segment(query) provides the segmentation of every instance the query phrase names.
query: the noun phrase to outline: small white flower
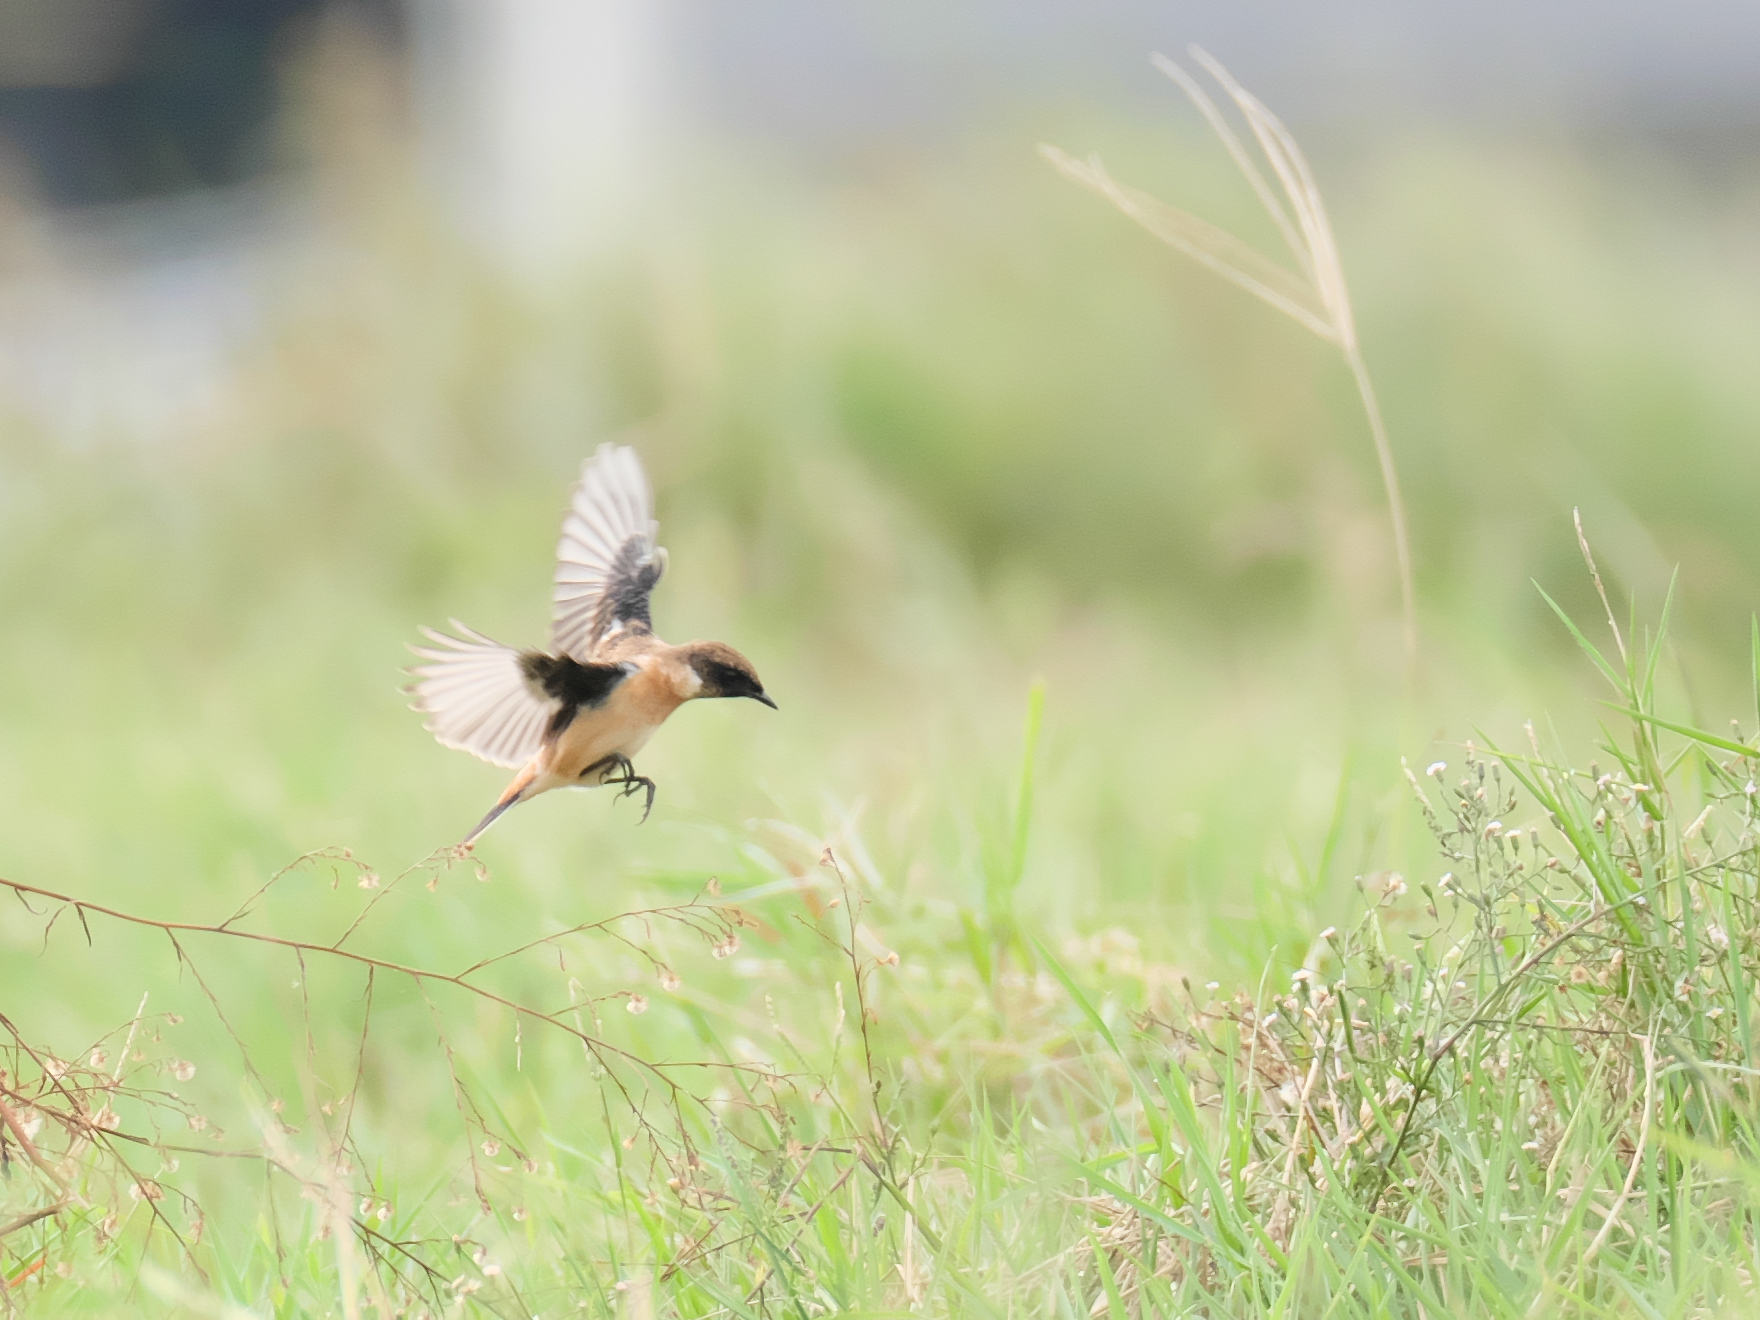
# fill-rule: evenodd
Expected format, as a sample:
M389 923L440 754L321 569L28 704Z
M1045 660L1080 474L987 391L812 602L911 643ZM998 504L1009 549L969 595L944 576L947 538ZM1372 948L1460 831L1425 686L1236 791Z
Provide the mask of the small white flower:
M631 994L626 1001L625 1008L631 1015L639 1015L646 1012L648 1007L648 1000L640 994Z
M1439 777L1447 768L1446 762L1439 760L1428 766L1425 772L1426 776L1435 777Z

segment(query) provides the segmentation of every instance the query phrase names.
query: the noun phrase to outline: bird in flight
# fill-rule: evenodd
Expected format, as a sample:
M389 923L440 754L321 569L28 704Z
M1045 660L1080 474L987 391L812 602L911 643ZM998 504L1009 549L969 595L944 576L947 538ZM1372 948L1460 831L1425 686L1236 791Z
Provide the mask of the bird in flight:
M427 715L425 726L441 743L518 772L493 807L460 845L468 848L507 809L553 788L617 785L625 797L645 791L644 820L652 806L656 785L635 772L632 759L669 715L688 699L745 696L776 709L749 661L730 646L710 640L672 646L653 635L649 599L667 564L666 550L658 545L649 484L632 448L606 444L584 465L558 545L550 650L514 650L452 620L455 636L423 628L431 645L411 648L425 663L412 667L412 708Z

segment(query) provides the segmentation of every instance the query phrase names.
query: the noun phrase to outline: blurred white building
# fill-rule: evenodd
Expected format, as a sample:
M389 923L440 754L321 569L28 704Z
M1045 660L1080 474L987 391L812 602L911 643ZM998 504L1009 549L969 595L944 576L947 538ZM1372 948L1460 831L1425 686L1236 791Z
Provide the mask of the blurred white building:
M639 224L643 204L658 180L668 106L664 7L659 0L414 0L412 11L415 80L430 169L471 230L534 284L621 239Z

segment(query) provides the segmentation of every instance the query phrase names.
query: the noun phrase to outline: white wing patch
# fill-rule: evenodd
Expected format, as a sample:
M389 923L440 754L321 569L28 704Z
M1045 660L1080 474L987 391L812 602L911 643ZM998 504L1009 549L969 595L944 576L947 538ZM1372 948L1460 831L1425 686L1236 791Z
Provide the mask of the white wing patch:
M584 663L603 638L623 627L649 628L648 597L665 568L665 551L658 546L651 491L638 458L630 447L605 444L590 458L574 491L557 552L552 633L555 648Z
M454 637L423 627L422 632L435 646L410 648L427 663L409 670L418 679L409 689L415 699L411 707L428 715L425 727L445 746L468 751L488 762L510 768L521 767L539 750L546 726L558 704L541 698L528 684L521 667L520 653L452 620L451 626L464 636Z

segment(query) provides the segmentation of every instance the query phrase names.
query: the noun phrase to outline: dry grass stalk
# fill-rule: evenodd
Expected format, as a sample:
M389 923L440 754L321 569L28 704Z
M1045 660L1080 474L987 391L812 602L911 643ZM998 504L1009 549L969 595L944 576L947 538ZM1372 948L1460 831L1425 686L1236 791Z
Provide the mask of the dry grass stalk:
M1038 149L1064 176L1093 190L1165 243L1251 293L1339 349L1357 387L1376 453L1388 504L1399 577L1408 664L1415 663L1417 640L1415 593L1406 512L1386 428L1361 349L1339 253L1314 175L1304 155L1281 121L1204 50L1192 46L1191 55L1226 92L1246 122L1278 185L1274 189L1210 95L1184 68L1162 55L1153 56L1156 67L1177 83L1204 116L1281 233L1301 269L1295 273L1219 227L1112 179L1096 156L1083 161L1045 143Z
M1585 1268L1599 1254L1619 1219L1621 1211L1632 1197L1636 1181L1649 1145L1653 1118L1656 1065L1653 1033L1641 1037L1645 1069L1645 1082L1641 1128L1629 1166L1626 1179L1611 1208L1607 1212L1602 1226L1584 1253L1581 1263Z

